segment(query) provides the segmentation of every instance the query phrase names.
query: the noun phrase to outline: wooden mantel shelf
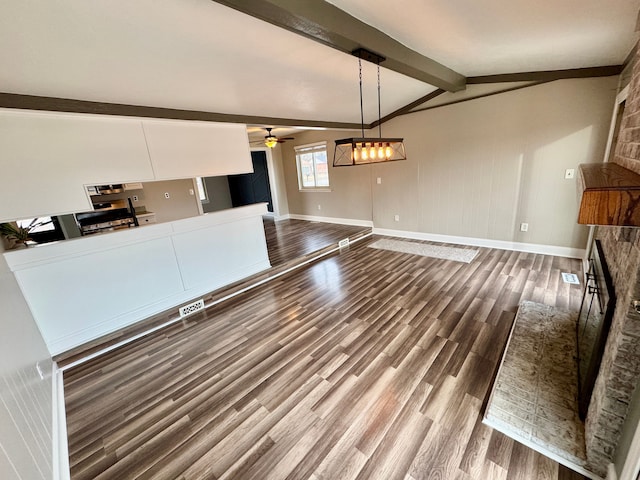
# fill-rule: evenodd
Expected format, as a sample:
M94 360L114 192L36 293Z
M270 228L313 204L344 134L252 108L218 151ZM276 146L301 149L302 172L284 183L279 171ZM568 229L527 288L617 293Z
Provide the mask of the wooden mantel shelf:
M640 175L615 163L610 162L606 163L582 164L579 167L579 179L578 183L579 204L578 223L592 225L629 226L640 227Z

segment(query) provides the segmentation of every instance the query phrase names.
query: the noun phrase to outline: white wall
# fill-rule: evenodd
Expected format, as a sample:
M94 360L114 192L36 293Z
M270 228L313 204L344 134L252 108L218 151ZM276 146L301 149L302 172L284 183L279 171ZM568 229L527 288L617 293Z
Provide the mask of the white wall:
M139 191L140 194L139 201L135 206L143 204L148 212L155 212L157 223L168 222L200 215L198 206L199 198L192 179L183 179L181 180L176 180L149 182L143 182L143 190ZM169 193L169 198L165 198L165 193Z
M576 168L581 163L602 161L617 84L617 77L562 80L399 117L383 124L383 136L405 138L408 161L329 169L333 192L312 194L298 193L293 148L284 151L290 213L351 218L373 219L375 227L413 232L536 244L581 249L585 248L588 229L576 224L577 212L576 180L564 180L565 168ZM350 136L343 132L325 132L319 131L296 136L295 145L327 139L331 159L335 138ZM525 233L518 230L521 222L529 223L529 231ZM323 204L323 211L317 211L317 204ZM377 177L381 178L381 184L374 183ZM368 134L377 135L377 130Z
M0 254L0 303L1 307L0 326L2 330L0 337L0 477L4 480L26 480L51 479L53 475L52 462L52 385L51 376L52 362L41 335L27 306L12 273L8 268L4 258ZM46 376L45 380L41 380L35 368L38 361Z
M277 144L276 147L267 151L267 158L271 157L271 162L269 163L270 175L273 179L271 191L272 195L272 199L274 203L274 208L277 204L277 215L282 216L289 214L289 210L287 194L287 183L285 177L285 167L282 154L282 149L285 144Z
M341 218L360 220L371 220L371 170L370 166L342 167L333 168L332 164L336 139L347 138L361 135L361 131L305 131L296 136L295 140L280 144L289 210L290 214ZM330 192L319 192L299 191L295 153L294 147L314 143L327 140L327 153L329 164Z
M233 207L228 184L227 176L221 176L217 177L204 177L203 180L208 194L209 202L202 204L203 210L206 213L232 208Z

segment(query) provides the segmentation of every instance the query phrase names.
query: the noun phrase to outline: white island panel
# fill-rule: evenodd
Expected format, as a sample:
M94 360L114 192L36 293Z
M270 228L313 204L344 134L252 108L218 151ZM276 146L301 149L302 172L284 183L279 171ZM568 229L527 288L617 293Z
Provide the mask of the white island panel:
M182 220L78 239L9 252L4 255L17 280L52 355L58 354L174 307L270 267L261 215L267 213L266 204L256 204Z
M180 264L185 288L190 289L198 289L204 286L217 285L221 286L229 282L229 272L234 272L234 281L245 277L250 272L262 270L269 267L265 262L268 257L262 219L254 216L229 223L214 225L209 227L175 235L173 239L177 258ZM243 265L239 266L237 261L240 256L243 260ZM262 235L255 233L260 231Z
M161 238L142 243L136 243L113 249L59 259L55 261L16 272L18 283L26 294L30 308L48 345L55 350L66 344L76 344L87 338L94 338L129 324L128 315L142 307L152 305L183 291L179 268L172 252L171 238Z

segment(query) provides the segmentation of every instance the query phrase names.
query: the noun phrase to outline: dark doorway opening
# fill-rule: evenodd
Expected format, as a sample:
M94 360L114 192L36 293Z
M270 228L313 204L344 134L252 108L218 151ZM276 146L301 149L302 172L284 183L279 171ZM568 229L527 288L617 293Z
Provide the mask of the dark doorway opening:
M263 202L267 202L267 208L269 212L273 212L272 200L267 163L266 151L253 151L251 154L254 172L250 174L229 175L228 178L229 189L233 207L241 206Z

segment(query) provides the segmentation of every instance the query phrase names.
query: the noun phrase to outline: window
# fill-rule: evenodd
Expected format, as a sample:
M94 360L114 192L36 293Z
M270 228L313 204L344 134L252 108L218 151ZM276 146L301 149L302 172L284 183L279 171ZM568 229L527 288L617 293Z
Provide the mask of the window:
M326 142L312 144L295 147L299 186L300 190L328 190L330 185L329 181Z
M40 233L55 230L52 217L48 216L46 217L32 218L28 219L18 220L16 222L19 227L26 228L32 227L31 233Z
M199 198L201 203L204 204L209 203L209 199L207 189L206 190L206 185L202 177L196 177L196 181Z
M32 240L38 243L43 243L56 241L65 239L65 235L57 217L46 216L48 217L42 217L19 220L16 221L17 225L24 228L32 227L29 236Z

